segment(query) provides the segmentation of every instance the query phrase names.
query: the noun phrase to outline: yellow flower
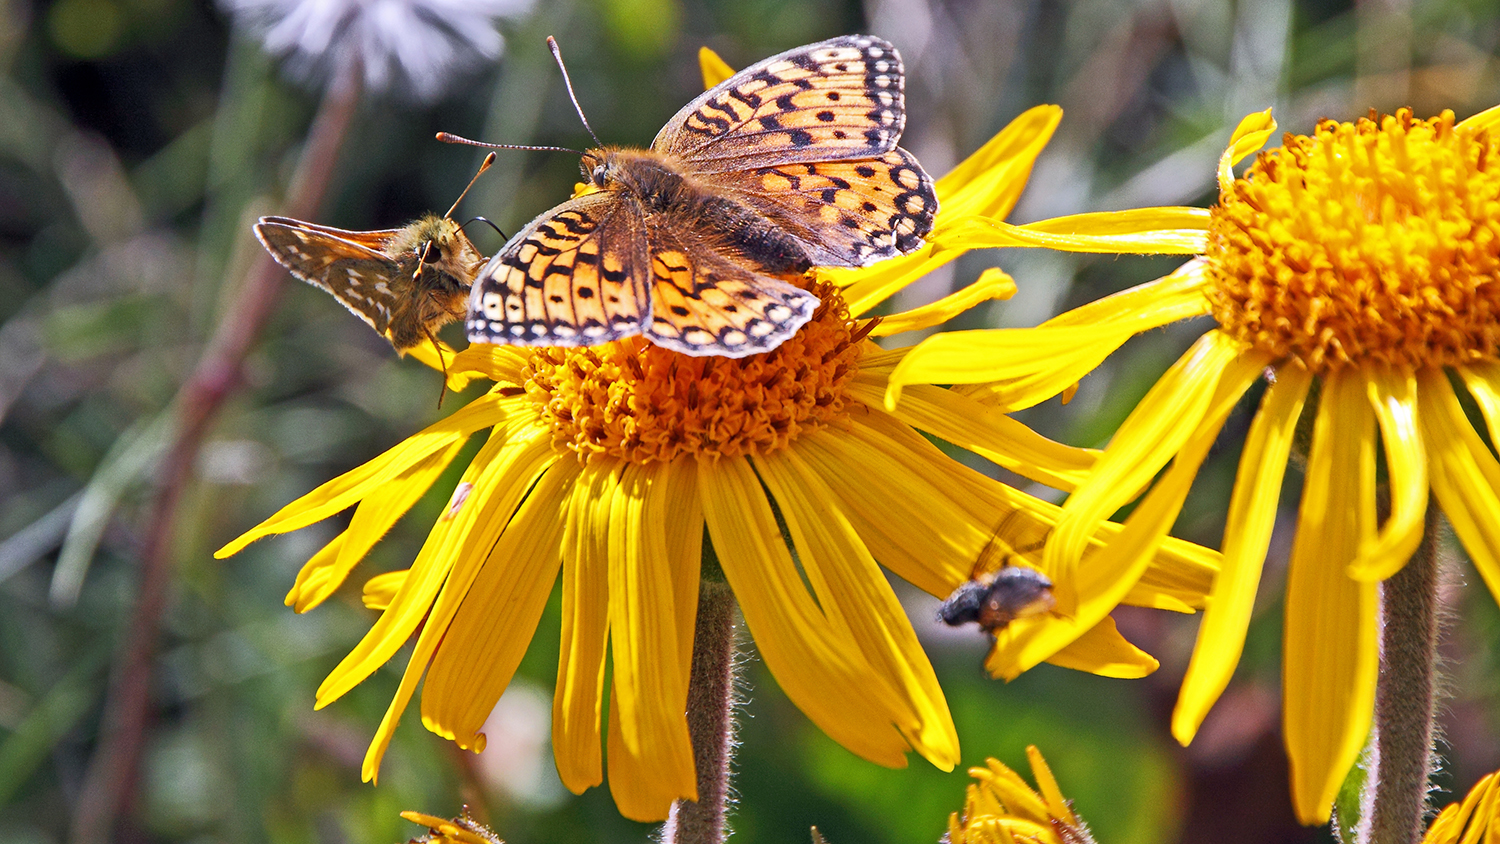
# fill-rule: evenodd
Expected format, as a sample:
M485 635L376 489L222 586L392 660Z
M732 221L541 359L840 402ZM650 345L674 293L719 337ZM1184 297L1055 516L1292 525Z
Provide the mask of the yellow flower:
M892 261L815 285L824 306L798 334L769 353L738 359L689 357L635 339L583 349L472 347L448 361L451 389L480 376L496 382L488 393L383 455L302 497L218 552L226 557L259 537L300 528L358 505L347 529L307 563L286 601L302 612L325 600L380 537L430 488L473 433L491 429L408 572L380 575L367 586L365 601L384 610L368 634L317 691L317 707L326 706L362 681L418 634L405 675L365 760L363 776L372 780L398 720L425 673L421 709L424 726L468 749L482 748L481 726L518 665L560 575L563 640L554 699L553 745L561 780L576 793L603 781L605 740L612 794L627 818L660 820L676 798L695 798L694 764L684 712L706 529L715 565L732 589L761 656L789 698L829 735L865 759L902 767L909 748L946 770L959 760L958 738L936 677L876 560L926 592L943 597L964 581L1001 524L1003 546L1047 534L1061 508L1024 495L945 456L918 429L979 453L1024 476L1067 490L1083 477L1097 455L1053 443L970 398L945 390L914 388L898 413L883 409L887 377L905 351L883 352L866 335L941 322L976 300L1012 289L1004 277L879 323L851 319L964 248L947 242L956 214L1006 214L1060 113L1044 107L1027 113L936 186L943 205L931 243L912 256ZM1180 542L1166 549L1129 601L1184 611L1200 608L1214 569L1215 553ZM1107 616L1052 662L1114 676L1142 676L1157 664L1118 635ZM609 725L600 722L609 677ZM1038 551L1016 557L1039 566Z
M1500 771L1484 776L1462 801L1448 805L1432 823L1423 839L1423 844L1486 844L1500 835Z
M402 812L400 817L428 828L429 834L413 840L412 844L505 844L491 828L471 818L466 805L462 814L450 820L413 811Z
M1289 136L1236 180L1230 165L1261 146L1276 128L1267 111L1244 120L1220 163L1220 203L1212 209L1150 209L1124 214L1091 214L1016 228L988 220L980 228L988 241L1096 251L1145 251L1201 254L1171 275L1064 314L1035 329L943 334L914 349L891 376L893 401L906 384L955 383L962 394L1005 410L1034 403L1075 382L1133 335L1182 319L1210 315L1217 323L1163 376L1117 432L1087 480L1069 500L1044 557L1067 618L1017 621L999 639L999 673L1011 677L1065 645L1109 611L1133 582L1177 515L1197 470L1233 407L1264 374L1270 382L1247 435L1224 532L1224 558L1174 715L1173 734L1186 744L1228 682L1242 649L1298 420L1310 398L1317 406L1286 590L1283 673L1285 724L1296 810L1303 823L1321 823L1370 730L1377 670L1377 585L1404 566L1423 535L1429 488L1492 591L1500 595L1500 465L1464 412L1464 392L1476 403L1494 442L1500 437L1500 146L1496 108L1458 124L1450 112L1422 122L1407 112L1353 123L1321 122L1311 136ZM1107 549L1084 555L1096 521L1129 501L1161 474ZM1377 449L1389 477L1389 517L1377 519Z
M950 814L946 841L950 844L1015 844L1020 841L1038 844L1082 844L1093 841L1085 825L1072 811L1044 759L1035 746L1028 746L1027 754L1038 789L1032 790L1020 775L993 758L986 759L986 768L971 768L969 774L978 782L967 786L964 811Z

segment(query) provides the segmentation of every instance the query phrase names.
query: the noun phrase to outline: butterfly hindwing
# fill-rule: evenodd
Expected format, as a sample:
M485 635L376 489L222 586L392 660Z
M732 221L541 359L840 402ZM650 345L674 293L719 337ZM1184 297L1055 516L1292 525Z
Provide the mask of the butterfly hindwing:
M644 334L655 344L686 354L741 357L774 348L809 320L820 302L814 295L787 282L758 273L711 250L693 250L668 226L651 226L649 237L651 245L651 321Z
M471 342L513 345L593 345L641 333L649 309L647 248L640 209L633 199L621 197L613 192L597 192L572 199L546 212L521 231L481 270L470 296L466 329Z
M931 230L938 203L931 179L909 153L898 147L878 158L776 165L722 177L731 184L735 198L763 214L806 245L810 259L816 265L857 267L911 252L920 247Z
M877 157L895 148L904 126L903 68L898 54L889 43L871 36L845 36L790 50L749 67L696 98L675 115L658 134L651 149L679 157L696 172L721 173L786 163Z

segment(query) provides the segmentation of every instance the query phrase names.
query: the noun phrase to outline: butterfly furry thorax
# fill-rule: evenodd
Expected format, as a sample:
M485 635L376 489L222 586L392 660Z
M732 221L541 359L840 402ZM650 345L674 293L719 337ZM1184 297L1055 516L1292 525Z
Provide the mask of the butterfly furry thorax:
M342 230L282 217L263 217L254 228L258 238L274 258L297 277L325 290L391 342L396 351L403 352L434 336L436 330L464 314L471 285L485 260L454 220L431 213L401 228L366 232Z
M658 345L687 354L739 357L771 350L811 318L819 300L797 283L812 266L858 267L918 249L931 228L937 205L930 178L911 155L896 145L904 125L901 60L889 43L869 36L846 36L788 51L749 67L692 101L667 123L648 150L606 147L585 152L581 165L588 189L540 216L509 241L480 272L469 301L466 329L472 342L523 345L584 346L642 334Z
M640 203L643 215L659 215L652 225L695 234L699 245L739 260L769 275L795 279L814 265L806 247L758 210L717 193L712 183L696 178L673 157L649 150L625 148L606 148L586 151L580 166L590 185L600 189L617 191Z

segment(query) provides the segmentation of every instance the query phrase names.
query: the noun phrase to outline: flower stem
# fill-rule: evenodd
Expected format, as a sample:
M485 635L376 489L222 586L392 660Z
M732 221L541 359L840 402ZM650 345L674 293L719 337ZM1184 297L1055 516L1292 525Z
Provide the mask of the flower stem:
M1367 797L1368 834L1360 837L1368 844L1415 844L1421 840L1430 777L1434 763L1433 751L1435 708L1436 655L1439 632L1437 605L1438 565L1437 549L1442 519L1437 507L1429 505L1423 539L1411 560L1382 586L1381 664L1376 693L1373 775Z
M698 801L677 800L673 805L661 835L662 844L719 844L728 837L725 820L729 799L729 784L735 734L733 714L735 703L735 602L732 590L726 582L705 577L700 584L686 717L694 750Z
M176 518L180 502L192 478L199 448L225 400L241 385L243 364L279 298L287 274L265 253L260 251L187 382L181 388L169 413L175 416L174 436L158 469L156 489L142 533L139 591L124 644L116 657L111 685L105 703L99 743L90 761L73 815L70 840L75 844L103 844L114 838L114 826L129 810L149 720L154 654L175 568ZM349 63L331 84L322 101L283 206L286 214L302 218L314 216L327 188L335 162L359 102L362 86L358 63Z

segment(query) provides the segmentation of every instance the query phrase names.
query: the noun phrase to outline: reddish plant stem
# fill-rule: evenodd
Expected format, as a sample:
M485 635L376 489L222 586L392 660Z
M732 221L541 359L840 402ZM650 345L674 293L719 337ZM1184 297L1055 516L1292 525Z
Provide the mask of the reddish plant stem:
M158 470L157 487L142 534L139 593L122 650L117 654L102 719L100 740L88 767L73 814L70 839L75 844L107 844L114 836L116 822L127 813L134 791L149 718L154 657L174 571L174 544L179 504L191 477L204 436L227 398L241 385L245 360L278 301L287 274L264 251L259 251L193 372L179 392L170 412L176 416L175 435ZM303 219L315 216L328 187L338 155L358 105L362 88L359 66L350 61L334 79L320 105L283 206L287 215Z
M727 838L726 817L730 796L729 786L734 745L735 619L736 604L732 590L725 582L706 577L701 581L695 629L687 713L696 770L698 801L679 800L674 803L661 833L662 844L720 844Z

